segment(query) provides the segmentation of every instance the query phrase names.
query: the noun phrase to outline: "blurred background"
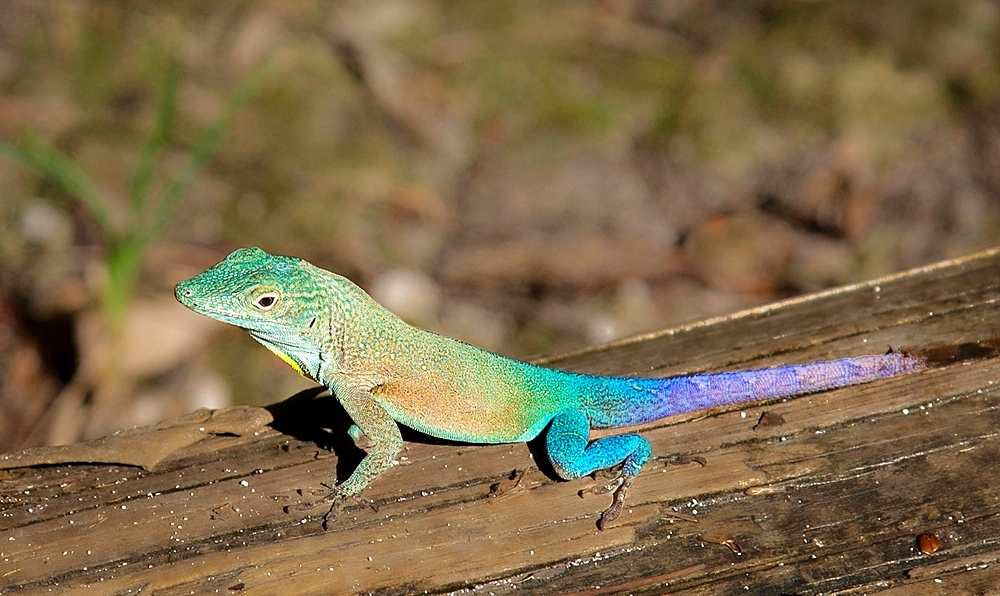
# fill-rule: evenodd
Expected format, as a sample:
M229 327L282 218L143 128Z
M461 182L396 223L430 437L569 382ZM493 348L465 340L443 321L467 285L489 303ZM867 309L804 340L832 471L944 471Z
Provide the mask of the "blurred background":
M990 0L614 0L579 2L404 0L333 2L300 0L236 1L3 0L0 14L0 451L85 438L209 406L271 403L311 384L240 331L190 313L173 300L171 287L246 245L296 256L348 276L408 321L515 357L565 350L879 275L996 245L1000 230L1000 5Z

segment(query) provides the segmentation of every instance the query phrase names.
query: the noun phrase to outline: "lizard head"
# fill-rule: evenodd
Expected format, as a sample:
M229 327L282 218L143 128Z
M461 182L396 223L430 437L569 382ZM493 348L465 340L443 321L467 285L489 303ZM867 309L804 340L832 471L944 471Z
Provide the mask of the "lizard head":
M301 259L269 254L258 248L242 248L233 252L222 261L198 275L175 286L175 295L178 301L196 312L245 329L258 341L280 357L300 374L315 379L320 369L321 340L317 324L323 301L316 298L320 290L318 269Z

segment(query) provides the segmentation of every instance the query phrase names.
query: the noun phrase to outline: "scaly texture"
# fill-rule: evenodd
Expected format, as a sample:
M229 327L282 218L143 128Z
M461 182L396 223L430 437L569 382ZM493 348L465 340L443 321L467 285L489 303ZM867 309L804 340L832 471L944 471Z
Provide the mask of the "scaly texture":
M507 358L468 344L410 326L372 300L365 292L347 279L296 258L271 255L257 248L236 249L222 262L175 287L176 299L195 311L242 328L302 374L327 386L354 420L353 437L359 429L372 442L367 454L352 475L335 489L341 498L357 493L389 466L403 444L397 422L437 437L477 443L525 442L546 431L546 449L553 467L562 478L572 479L621 464L619 479L607 488L615 491L613 503L598 523L602 527L620 514L627 489L650 454L650 443L635 433L589 440L589 429L635 425L675 414L728 405L768 400L876 380L926 368L924 359L893 353L747 371L695 375L663 379L590 376L549 369Z

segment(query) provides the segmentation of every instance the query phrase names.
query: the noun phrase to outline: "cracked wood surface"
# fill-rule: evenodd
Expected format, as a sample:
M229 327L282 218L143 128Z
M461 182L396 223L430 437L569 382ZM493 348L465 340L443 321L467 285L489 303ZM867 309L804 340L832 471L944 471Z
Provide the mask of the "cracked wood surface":
M648 463L631 490L625 513L613 527L601 533L594 524L610 496L577 496L591 481L554 481L536 445L479 446L441 443L410 434L398 464L373 483L326 532L322 529L323 495L335 478L343 479L360 457L342 431L348 423L332 399L306 392L270 408L273 424L237 437L221 433L181 447L150 471L122 465L66 464L0 470L0 594L59 594L85 589L98 594L407 594L411 593L520 594L928 594L995 593L1000 579L1000 483L994 466L1000 459L1000 359L983 358L957 362L913 375L756 406L666 420L641 429L662 460ZM910 348L993 341L1000 335L1000 252L992 251L881 279L545 360L548 365L593 373L658 376L755 367ZM940 537L940 550L920 554L916 537L926 532ZM766 411L770 422L757 426Z

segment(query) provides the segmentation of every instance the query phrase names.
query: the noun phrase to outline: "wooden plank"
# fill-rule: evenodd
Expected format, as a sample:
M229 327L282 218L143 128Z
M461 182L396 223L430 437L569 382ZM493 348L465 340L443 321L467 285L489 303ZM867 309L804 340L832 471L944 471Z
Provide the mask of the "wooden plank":
M733 593L995 593L1000 553L1000 488L990 465L1000 459L1000 364L995 358L960 362L915 375L788 400L781 403L663 421L643 430L657 454L704 457L706 466L649 463L631 490L628 508L615 526L601 533L594 524L608 498L576 496L589 482L558 482L532 461L543 456L538 445L472 446L410 441L396 466L365 491L367 502L352 507L326 532L321 526L322 507L302 509L357 461L359 453L339 436L309 426L317 419L338 430L347 424L330 399L296 399L276 407L274 427L243 437L213 436L183 450L150 472L118 465L63 465L0 471L0 594L61 593L89 587L93 593L405 594L410 593L528 594ZM588 372L657 376L768 365L883 351L886 346L917 348L987 340L1000 336L996 305L1000 292L1000 254L992 252L547 360L550 365ZM516 469L525 472L519 486L499 498L489 499L490 488ZM944 544L936 554L918 554L915 537L924 531L938 535ZM781 415L784 424L753 430L764 411ZM721 544L730 538L742 555Z

